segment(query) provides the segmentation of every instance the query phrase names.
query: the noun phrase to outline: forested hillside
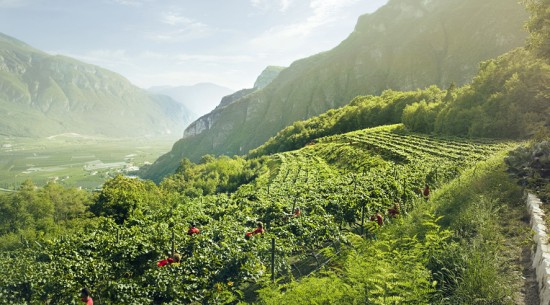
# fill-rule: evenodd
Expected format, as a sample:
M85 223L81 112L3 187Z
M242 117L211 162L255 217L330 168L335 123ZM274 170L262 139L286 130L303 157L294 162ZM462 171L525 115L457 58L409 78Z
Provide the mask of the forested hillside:
M90 136L127 137L162 136L171 136L176 138L182 134L189 121L188 111L180 104L166 96L154 95L132 85L128 80L113 72L66 57L49 55L24 43L0 33L0 135L22 137L45 137L65 133L75 133Z
M524 44L525 34L523 24L527 18L524 8L514 0L468 1L427 1L393 0L375 13L361 17L353 33L337 47L329 51L296 61L286 69L267 87L224 108L214 110L210 115L210 125L198 135L182 139L175 144L172 151L161 157L151 169L143 173L143 177L158 180L174 171L181 157L196 161L204 154L242 154L262 144L281 129L297 121L321 114L327 110L343 106L358 95L378 95L387 89L400 90L414 90L434 85L446 89L452 82L459 86L469 82L477 71L479 62L492 58Z
M480 64L480 72L474 78L471 84L458 88L454 84L444 91L434 86L421 90L406 92L387 90L379 96L359 96L352 100L350 104L304 121L299 121L282 130L264 144L250 152L250 156L255 156L296 149L320 137L380 125L403 122L407 128L419 132L451 135L465 137L481 137L515 139L526 139L541 131L550 127L550 66L542 59L535 58L531 53L522 48L518 48L493 60L489 60Z

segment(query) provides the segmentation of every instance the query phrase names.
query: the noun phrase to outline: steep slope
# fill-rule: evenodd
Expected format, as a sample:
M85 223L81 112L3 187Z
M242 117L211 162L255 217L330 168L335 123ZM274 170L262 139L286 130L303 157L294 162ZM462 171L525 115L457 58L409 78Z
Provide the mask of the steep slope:
M302 120L348 103L355 95L380 94L384 89L410 90L434 84L446 88L453 82L458 85L466 83L477 71L479 62L499 55L515 47L523 45L526 34L523 30L523 24L527 18L526 10L514 0L490 0L481 2L474 0L457 1L447 0L393 0L373 14L361 16L353 33L337 47L332 50L295 62L281 73L273 82L262 90L249 94L224 108L216 109L210 115L210 124L198 134L183 139L177 142L170 153L160 158L145 176L157 179L175 169L180 159L185 157L196 161L204 154L236 154L243 153L263 143L281 129L295 121Z
M213 110L218 104L221 98L224 96L232 94L234 90L211 83L199 83L191 86L161 87L153 87L148 89L149 92L167 95L184 105L192 114L193 120Z
M215 110L219 110L224 107L245 97L252 93L262 89L271 83L286 67L272 66L267 66L257 78L253 88L242 89L230 95L224 96ZM197 135L210 128L218 119L220 112L218 111L212 111L196 120L187 127L184 133L184 138Z
M0 34L0 134L10 136L41 137L68 132L91 135L98 135L114 137L126 137L168 135L179 136L189 121L185 108L167 96L152 95L141 89L134 86L127 80L116 73L63 56L53 56L33 48L11 37Z

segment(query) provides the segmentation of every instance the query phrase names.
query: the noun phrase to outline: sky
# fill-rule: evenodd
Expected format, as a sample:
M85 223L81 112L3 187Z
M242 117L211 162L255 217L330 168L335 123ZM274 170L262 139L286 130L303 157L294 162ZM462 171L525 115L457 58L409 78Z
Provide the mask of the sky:
M13 37L47 53L64 55L117 72L139 87L192 85L203 82L210 82L236 90L252 87L256 78L268 65L289 66L293 61L334 48L352 32L360 15L373 12L389 0L0 0L0 32Z

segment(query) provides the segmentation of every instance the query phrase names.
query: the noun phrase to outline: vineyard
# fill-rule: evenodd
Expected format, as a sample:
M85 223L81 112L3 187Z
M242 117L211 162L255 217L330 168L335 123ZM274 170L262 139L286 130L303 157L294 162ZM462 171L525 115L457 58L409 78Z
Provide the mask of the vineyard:
M78 290L84 286L89 287L97 304L226 304L256 301L258 296L255 291L270 284L272 276L279 284L291 282L336 263L341 252L349 251L355 238L373 239L388 226L415 209L423 209L425 200L419 191L426 183L435 191L467 168L475 167L478 162L510 148L510 144L485 140L472 141L456 138L443 138L405 132L399 124L322 138L299 150L261 157L262 168L251 182L240 186L235 192L192 197L157 186L148 186L146 199L123 223L108 217L93 217L82 220L84 229L52 238L37 237L34 241L21 238L19 249L0 252L0 301L9 304L78 304ZM156 262L169 256L173 250L183 255L182 263L158 268ZM245 238L245 233L254 229L257 221L264 222L266 234ZM369 219L379 210L387 222L381 227ZM189 224L195 222L200 229L200 234L190 236L186 234ZM396 204L401 216L392 219L386 212ZM296 217L291 216L296 207L303 213Z

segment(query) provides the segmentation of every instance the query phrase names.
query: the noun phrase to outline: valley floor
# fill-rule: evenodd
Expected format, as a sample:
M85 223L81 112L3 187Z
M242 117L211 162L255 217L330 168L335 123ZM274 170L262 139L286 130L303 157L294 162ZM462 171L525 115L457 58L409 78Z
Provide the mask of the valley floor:
M54 181L68 187L78 187L89 190L93 190L100 186L109 178L118 173L135 172L140 166L154 162L158 157L169 150L175 140L169 138L149 139L114 139L83 137L75 138L60 136L46 139L0 138L0 192L14 191L28 178L40 187L50 181Z

